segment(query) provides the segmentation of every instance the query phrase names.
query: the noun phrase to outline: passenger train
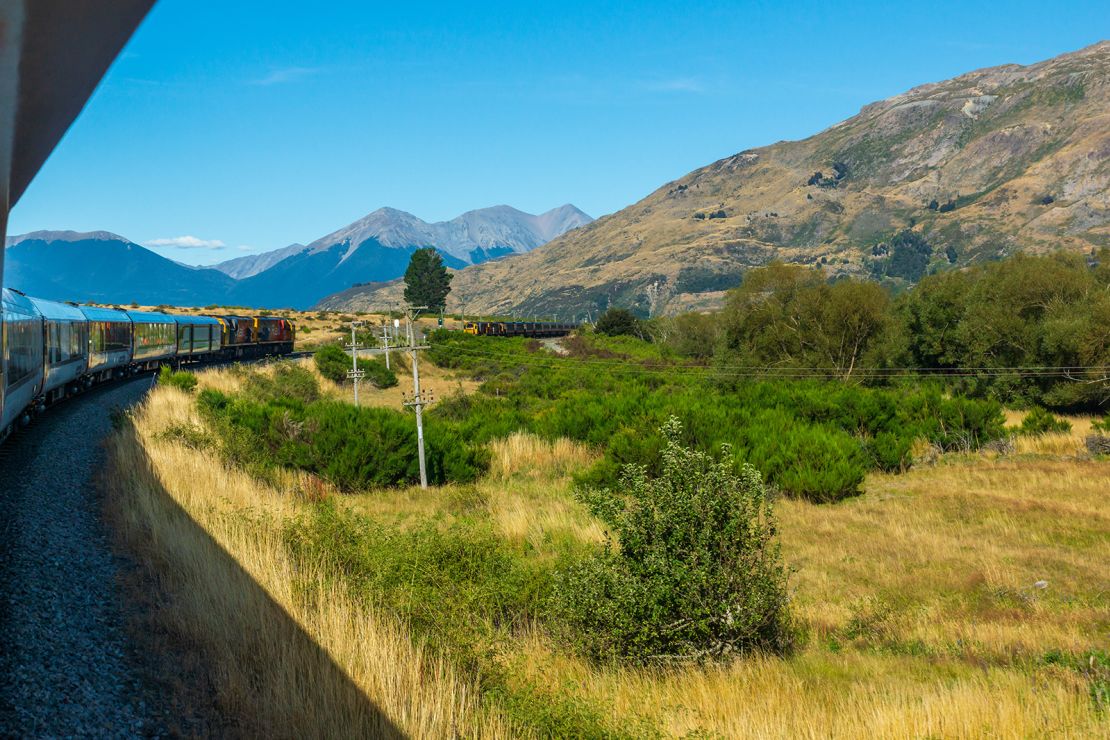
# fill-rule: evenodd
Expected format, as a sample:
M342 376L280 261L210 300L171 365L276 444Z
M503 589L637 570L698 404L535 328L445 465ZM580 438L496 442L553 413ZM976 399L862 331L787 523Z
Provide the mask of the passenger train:
M563 322L536 322L484 321L468 322L464 323L464 333L468 334L490 336L558 337L569 334L578 328L579 324Z
M100 382L155 369L164 364L176 366L192 362L239 359L292 353L296 332L295 324L289 319L277 317L222 316L177 316L161 313L91 307L32 298L15 290L3 289L0 306L0 441L16 426L25 424L46 406Z

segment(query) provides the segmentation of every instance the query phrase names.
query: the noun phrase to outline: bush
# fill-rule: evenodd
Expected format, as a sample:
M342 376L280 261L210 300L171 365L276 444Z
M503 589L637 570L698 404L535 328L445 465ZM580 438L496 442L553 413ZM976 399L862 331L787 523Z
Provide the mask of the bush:
M319 348L314 353L314 361L317 368L324 377L337 383L344 383L347 379L347 373L351 368L351 359L339 345L330 344Z
M196 375L187 371L174 371L169 365L162 365L159 371L158 380L160 384L176 387L186 392L191 392L196 388L198 381Z
M411 414L380 408L357 408L349 404L322 399L306 403L293 392L275 398L268 390L254 397L249 390L240 396L230 396L208 389L199 394L198 407L213 425L222 443L223 452L232 462L246 466L252 473L266 478L275 467L299 469L318 475L345 492L373 487L415 484L419 479L416 431ZM471 444L451 424L428 418L425 429L427 471L429 483L472 482L489 469L489 452ZM252 384L252 390L264 387Z
M314 354L314 360L318 369L323 376L337 383L349 382L348 373L352 368L351 357L338 345L331 344L319 348ZM385 367L384 361L370 358L359 358L357 367L365 373L365 379L378 388L394 387L399 383L394 371Z
M641 331L640 321L631 311L621 308L610 308L600 316L595 326L595 332L611 336L624 335L639 335Z
M369 382L378 388L387 388L396 386L398 383L398 379L395 373L390 369L385 366L384 360L365 358L360 358L358 361L359 368L365 373L365 380Z
M1066 420L1058 418L1041 407L1034 407L1026 416L1017 430L1019 434L1030 436L1040 436L1051 433L1066 433L1071 431L1071 424Z
M309 404L321 399L320 389L316 378L310 371L291 362L283 361L274 367L271 375L252 372L245 373L244 391L247 396L259 401L278 403L294 401L300 404Z
M617 493L606 489L580 489L577 496L617 534L619 547L608 545L601 552L557 572L552 607L579 646L590 656L601 659L622 658L641 663L714 659L758 649L786 653L795 643L795 632L789 615L786 576L776 541L773 514L759 472L746 464L737 476L726 447L723 460L683 446L681 424L673 416L661 430L665 439L661 475L651 480L642 466L627 465Z

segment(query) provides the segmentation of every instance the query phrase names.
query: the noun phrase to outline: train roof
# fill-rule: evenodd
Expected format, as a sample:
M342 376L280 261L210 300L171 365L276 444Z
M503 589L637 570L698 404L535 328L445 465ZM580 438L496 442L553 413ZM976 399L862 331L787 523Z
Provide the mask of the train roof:
M168 314L154 312L132 311L126 311L128 316L134 323L141 324L166 323L176 323L175 317Z
M74 305L38 298L28 297L29 301L33 304L40 314L49 320L85 321L86 317L78 307Z
M219 325L220 322L215 318L207 316L174 316L178 324L195 325Z
M2 289L2 301L5 306L9 306L13 309L20 309L25 312L37 315L39 312L30 299L25 295L17 291L6 289Z
M89 321L111 322L124 323L130 323L131 320L126 312L122 310L90 306L80 306L79 309Z

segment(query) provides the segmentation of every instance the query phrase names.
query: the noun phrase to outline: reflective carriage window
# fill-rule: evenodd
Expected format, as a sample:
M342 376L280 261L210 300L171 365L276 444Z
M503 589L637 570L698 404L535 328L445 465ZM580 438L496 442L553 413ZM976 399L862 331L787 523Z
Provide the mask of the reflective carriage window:
M36 336L41 330L41 325L39 321L31 319L9 319L7 323L7 341L4 349L7 362L8 371L7 382L9 387L21 381L39 369L40 355Z

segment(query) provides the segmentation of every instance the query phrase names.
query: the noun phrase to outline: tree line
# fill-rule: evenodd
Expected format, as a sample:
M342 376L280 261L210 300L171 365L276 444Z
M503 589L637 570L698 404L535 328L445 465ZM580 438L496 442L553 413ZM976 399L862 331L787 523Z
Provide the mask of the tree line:
M927 276L913 288L897 294L876 282L848 277L830 282L819 267L774 263L749 271L719 312L640 320L625 309L610 309L595 326L598 333L632 334L664 345L678 355L710 363L772 371L795 369L824 376L870 383L889 382L887 376L939 373L961 393L1021 405L1042 405L1061 410L1104 410L1110 401L1110 381L1105 367L1110 366L1110 250L1103 250L1092 259L1076 254L1018 255L999 261Z

